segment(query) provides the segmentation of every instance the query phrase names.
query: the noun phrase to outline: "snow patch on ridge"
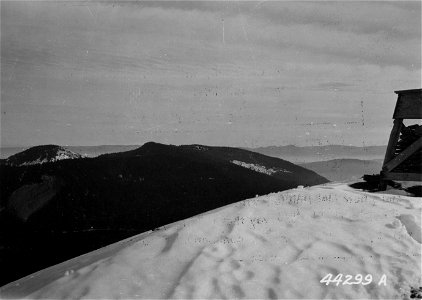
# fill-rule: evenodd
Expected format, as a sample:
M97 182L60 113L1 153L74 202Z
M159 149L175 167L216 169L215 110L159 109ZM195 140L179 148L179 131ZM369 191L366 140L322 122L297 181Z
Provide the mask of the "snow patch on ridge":
M200 145L194 145L194 149L200 151L204 151L208 150L208 148L204 146Z
M41 153L39 157L34 160L30 161L26 161L22 163L18 164L12 163L12 165L25 166L35 165L40 164L51 162L54 162L62 160L71 159L75 159L83 157L83 156L79 154L69 150L67 149L61 148L59 149L58 149L54 157L50 158L48 158L48 154L46 153Z
M31 165L42 164L48 162L48 160L44 158L45 159L38 158L37 159L33 161L25 162L19 165L20 166L26 166Z
M271 175L277 172L280 172L291 173L291 172L285 169L279 168L267 168L264 166L258 164L248 163L236 160L232 160L231 163L250 169L257 172L263 173L269 175Z
M68 150L60 149L57 153L56 157L52 159L54 160L52 161L56 161L65 159L69 159L78 158L80 155L77 154Z

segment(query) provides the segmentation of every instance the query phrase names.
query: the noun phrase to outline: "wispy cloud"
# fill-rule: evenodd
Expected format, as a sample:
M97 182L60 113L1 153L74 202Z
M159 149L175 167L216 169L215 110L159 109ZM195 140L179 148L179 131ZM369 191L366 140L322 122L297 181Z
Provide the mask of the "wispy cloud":
M348 104L356 118L361 118L361 100L365 101L368 113L381 107L371 126L388 130L395 97L386 102L385 97L395 89L419 87L421 78L421 29L420 2L273 2L198 1L140 2L4 2L1 11L2 111L7 113L2 119L2 143L16 143L25 139L43 142L43 130L53 123L74 124L79 130L88 130L79 143L104 143L112 138L113 127L120 128L119 139L127 142L152 139L176 143L208 141L206 131L214 144L233 143L239 145L276 143L279 138L276 128L289 128L285 139L292 143L306 143L328 133L319 132L305 140L296 124L324 118L333 123L340 123L344 113L340 104L331 104L334 98ZM64 99L73 107L82 107L90 117L76 122L69 109L48 124L43 121L43 110L23 110L24 105L59 105ZM52 134L60 141L77 140L76 131L66 131L66 135ZM358 136L345 129L343 137L355 143ZM385 143L386 137L373 136L374 143ZM18 121L35 126L14 126ZM139 128L158 128L147 133ZM113 112L107 119L104 115L107 111ZM31 135L38 128L41 133ZM97 107L103 108L100 114Z

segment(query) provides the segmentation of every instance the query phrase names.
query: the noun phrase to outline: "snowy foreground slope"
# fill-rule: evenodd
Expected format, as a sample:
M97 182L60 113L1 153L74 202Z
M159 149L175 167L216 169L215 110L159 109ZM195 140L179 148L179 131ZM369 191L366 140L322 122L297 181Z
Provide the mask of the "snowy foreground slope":
M1 298L22 297L39 298L192 298L355 298L406 299L410 297L412 287L417 288L422 285L421 262L421 222L422 202L420 198L356 191L344 184L329 184L308 188L290 190L243 201L133 237L31 275L1 288ZM343 284L348 274L354 277L348 282L356 282L356 274L373 276L370 284ZM342 282L327 285L319 281L330 272L333 278L342 273Z

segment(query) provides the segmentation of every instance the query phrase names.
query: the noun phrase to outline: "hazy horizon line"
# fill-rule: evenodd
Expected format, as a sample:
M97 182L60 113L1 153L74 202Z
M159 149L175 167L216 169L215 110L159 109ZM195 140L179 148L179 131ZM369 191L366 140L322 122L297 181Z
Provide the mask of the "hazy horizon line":
M197 143L175 144L159 142L151 141L146 142L138 144L108 144L86 145L65 145L49 143L44 144L30 145L8 145L6 146L0 145L0 149L13 148L29 148L38 146L49 145L55 145L63 147L102 147L107 146L105 147L118 146L141 146L145 144L150 142L167 145L173 145L177 146L186 145L200 145L214 147L229 147L251 149L261 148L276 147L284 147L293 146L299 148L319 147L332 146L355 147L361 148L374 147L385 147L388 145L363 145L341 144L334 144L308 145L302 146L293 144L275 145L268 145L249 147L245 146L227 145L214 145L206 144L208 145Z

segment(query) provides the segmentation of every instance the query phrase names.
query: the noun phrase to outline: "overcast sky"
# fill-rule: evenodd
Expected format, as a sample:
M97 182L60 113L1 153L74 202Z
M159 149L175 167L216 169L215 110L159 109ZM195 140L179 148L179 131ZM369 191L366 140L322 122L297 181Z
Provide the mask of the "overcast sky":
M421 88L421 2L233 2L71 2L1 1L1 146L26 146L50 143L64 145L137 144L152 141L175 144L203 144L253 147L271 145L313 145L338 144L362 146L387 144L396 97L393 90Z

